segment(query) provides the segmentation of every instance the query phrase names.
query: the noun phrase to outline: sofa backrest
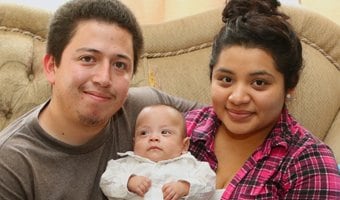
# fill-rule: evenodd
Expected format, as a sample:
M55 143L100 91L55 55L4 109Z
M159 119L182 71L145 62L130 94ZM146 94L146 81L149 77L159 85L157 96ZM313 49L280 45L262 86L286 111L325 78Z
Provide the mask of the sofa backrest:
M21 115L47 99L50 94L50 87L44 75L42 65L42 58L45 52L45 42L46 38L48 21L51 15L43 10L38 10L30 8L7 4L0 4L0 92L0 131L12 121Z
M150 85L175 95L200 102L209 103L210 97L210 85L208 67L212 41L222 25L221 18L222 8L160 24L142 26L145 39L145 51L140 61L137 73L132 82L132 86L141 86ZM281 9L291 17L291 22L302 40L303 45L304 67L300 81L294 95L295 99L288 104L288 108L298 120L318 137L330 145L340 160L340 136L340 116L339 112L340 104L340 29L338 25L319 15L298 7L285 7ZM45 46L48 21L52 14L42 10L4 4L0 4L0 131L12 121L25 112L48 99L50 92L50 87L44 76L42 68L42 58L45 51Z

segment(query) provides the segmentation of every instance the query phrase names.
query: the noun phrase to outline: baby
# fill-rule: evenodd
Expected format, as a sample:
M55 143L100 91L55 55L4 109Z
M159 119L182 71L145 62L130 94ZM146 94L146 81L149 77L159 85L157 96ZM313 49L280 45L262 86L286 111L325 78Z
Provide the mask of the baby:
M155 105L144 108L139 114L136 121L136 128L134 142L134 152L130 151L125 153L118 154L125 157L115 160L110 160L106 169L101 178L100 186L105 195L110 199L139 199L158 200L162 199L167 200L184 198L188 199L203 200L209 199L214 193L215 187L215 174L207 162L201 162L196 160L188 151L190 140L186 135L186 128L185 121L182 114L174 108L166 105Z

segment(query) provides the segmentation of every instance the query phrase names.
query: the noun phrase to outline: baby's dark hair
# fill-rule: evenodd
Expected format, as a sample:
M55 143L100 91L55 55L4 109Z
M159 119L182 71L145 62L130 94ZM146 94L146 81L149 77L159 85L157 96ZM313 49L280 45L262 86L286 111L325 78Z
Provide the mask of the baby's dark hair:
M213 44L211 57L209 65L210 69L210 80L212 77L212 71L222 50L232 46L242 46L246 48L259 48L270 54L273 58L276 68L284 77L285 89L286 91L293 88L297 85L299 79L299 75L302 68L302 51L301 42L290 23L287 21L289 17L278 10L280 3L275 0L229 0L226 5L222 13L222 20L225 24L215 38Z

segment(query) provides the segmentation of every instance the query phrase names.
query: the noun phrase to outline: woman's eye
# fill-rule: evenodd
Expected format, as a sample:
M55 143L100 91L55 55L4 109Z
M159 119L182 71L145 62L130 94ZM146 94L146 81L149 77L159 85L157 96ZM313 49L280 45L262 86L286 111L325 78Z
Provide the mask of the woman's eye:
M256 86L263 86L267 83L265 81L261 80L255 80L253 84Z
M224 77L220 80L226 83L229 83L233 80L229 77Z
M256 89L261 90L266 88L269 84L269 82L265 80L256 80L252 82L253 87Z

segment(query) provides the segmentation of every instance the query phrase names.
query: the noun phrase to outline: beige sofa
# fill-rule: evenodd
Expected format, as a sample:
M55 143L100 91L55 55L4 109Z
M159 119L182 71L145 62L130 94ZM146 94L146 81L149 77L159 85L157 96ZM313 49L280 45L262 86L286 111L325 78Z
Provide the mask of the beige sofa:
M138 71L133 81L134 86L150 85L161 89L172 94L193 100L209 103L210 95L209 89L208 64L212 39L221 26L221 8L215 10L170 22L154 25L142 26L145 38L145 51L140 62ZM295 99L289 103L288 107L298 120L332 148L338 161L340 160L340 27L334 23L321 16L301 8L291 7L282 7L283 11L291 16L291 22L302 39L305 65L300 82L294 94ZM41 10L5 4L0 4L0 130L7 126L13 120L36 105L41 103L49 97L50 87L45 79L41 65L45 47L45 40L50 13Z

